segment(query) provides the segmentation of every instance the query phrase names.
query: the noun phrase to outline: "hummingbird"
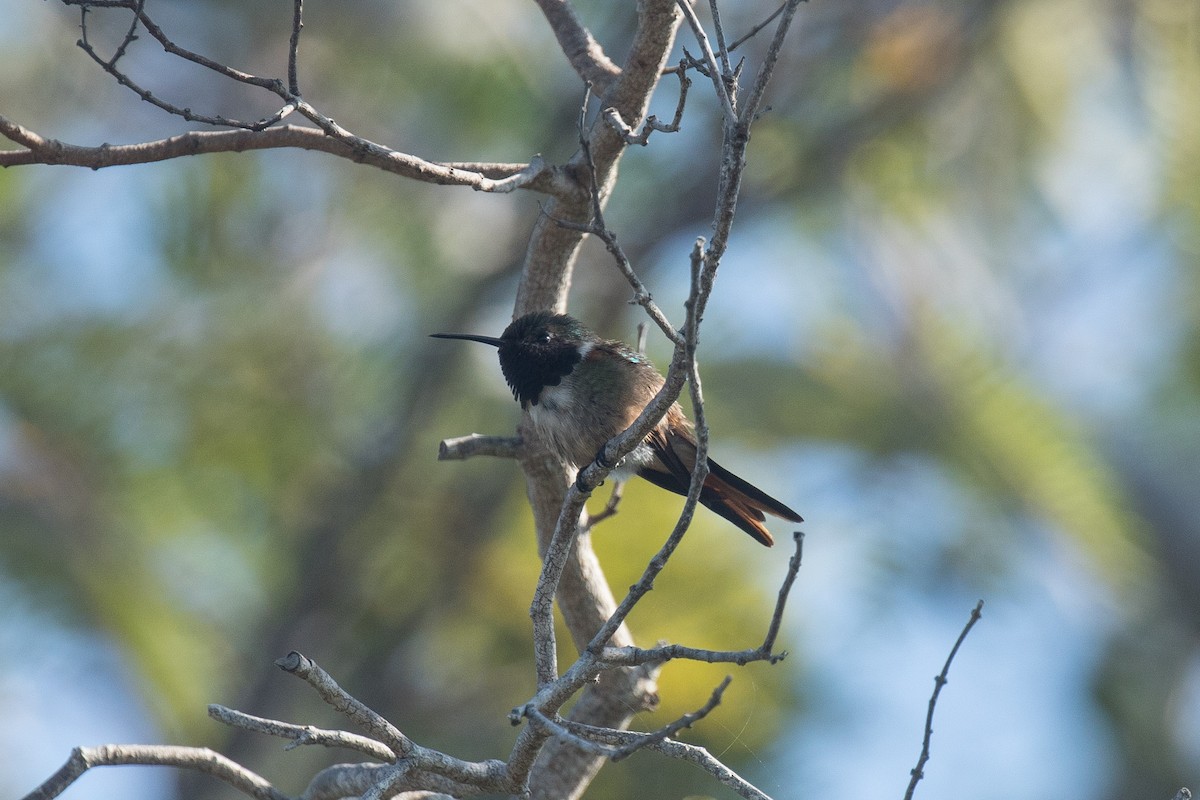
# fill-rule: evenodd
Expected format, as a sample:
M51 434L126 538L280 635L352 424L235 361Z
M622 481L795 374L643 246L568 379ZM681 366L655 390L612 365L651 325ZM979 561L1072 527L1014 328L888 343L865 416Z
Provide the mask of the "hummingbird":
M499 337L451 333L431 334L435 338L467 340L497 346L502 373L515 398L528 413L538 435L563 462L579 470L595 459L605 443L629 427L662 386L665 380L646 357L617 340L603 339L570 315L536 312L516 318ZM644 440L612 470L615 477L622 480L635 474L660 487L686 497L698 452L693 426L676 402ZM786 505L709 459L709 471L699 497L700 503L726 519L764 545L771 546L774 540L763 523L767 514L798 523L803 518Z

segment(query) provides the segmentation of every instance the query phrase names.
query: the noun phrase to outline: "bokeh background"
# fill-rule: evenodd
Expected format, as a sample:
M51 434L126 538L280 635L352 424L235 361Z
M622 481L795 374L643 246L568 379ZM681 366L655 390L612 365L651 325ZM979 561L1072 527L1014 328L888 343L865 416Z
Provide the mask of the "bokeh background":
M807 516L805 562L781 638L788 660L736 670L724 705L685 737L705 745L777 798L901 797L917 755L932 681L977 598L987 604L942 693L922 798L1168 798L1200 777L1200 95L1200 4L1178 0L814 0L803 7L756 132L734 240L709 311L701 359L714 454ZM538 196L492 196L413 183L317 153L261 152L104 170L23 166L0 174L0 797L20 796L54 771L75 745L133 741L210 745L243 760L292 793L336 754L231 733L205 717L207 702L326 727L342 722L271 660L296 648L422 743L471 758L503 757L515 736L504 715L533 689L527 609L537 564L519 469L509 461L435 462L438 439L473 431L510 433L518 418L490 349L427 339L435 331L499 332L507 320ZM510 0L434 2L308 2L301 71L304 96L356 133L433 160L564 160L574 151L581 89L532 3ZM81 144L140 141L185 130L101 73L77 47L78 12L38 0L0 0L0 112L46 135ZM681 320L691 241L707 232L715 184L716 103L698 83L680 132L627 154L608 217L660 304ZM737 649L758 641L787 560L787 545L767 551L705 511L632 625L638 638ZM291 3L154 2L150 9L183 45L260 74L283 74ZM631 485L620 513L594 534L613 586L628 586L669 529L680 501L650 486ZM269 113L270 101L167 58L145 37L125 65L158 94L207 113ZM604 769L589 798L733 796L698 770L647 753ZM607 335L631 339L639 315L604 249L591 242L582 255L570 309ZM211 780L133 766L88 774L67 793L74 798L232 797ZM663 710L637 721L650 728L700 704L729 668L673 664L662 675ZM632 24L627 4L579 1L580 12L619 61ZM732 39L770 13L773 3L737 2L725 12ZM122 23L95 14L93 35L106 43ZM669 117L676 85L666 80L654 110ZM764 41L743 48L753 69Z

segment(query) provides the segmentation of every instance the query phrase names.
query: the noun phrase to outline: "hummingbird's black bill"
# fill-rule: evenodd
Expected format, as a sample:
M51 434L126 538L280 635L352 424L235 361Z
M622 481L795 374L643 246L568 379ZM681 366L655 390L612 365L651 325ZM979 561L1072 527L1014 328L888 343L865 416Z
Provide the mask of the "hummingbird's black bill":
M498 347L503 344L503 340L497 337L493 337L471 334L460 334L439 333L430 335L431 338L454 339L474 341L492 345Z

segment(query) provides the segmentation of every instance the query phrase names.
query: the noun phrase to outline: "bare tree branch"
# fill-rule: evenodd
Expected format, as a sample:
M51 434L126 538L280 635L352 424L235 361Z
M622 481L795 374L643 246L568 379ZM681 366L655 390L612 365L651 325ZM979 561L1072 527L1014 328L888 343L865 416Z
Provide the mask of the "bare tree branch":
M721 783L748 800L771 800L770 797L741 777L702 747L670 739L647 744L644 749L699 766ZM644 734L632 731L621 731L605 728L598 728L563 719L560 724L567 730L594 741L617 746L633 741Z
M588 678L596 666L583 657L557 681L557 655L554 639L552 605L565 564L575 544L587 540L577 535L586 495L609 473L606 465L618 463L650 430L680 393L684 380L698 377L695 368L695 336L732 223L748 139L748 124L733 128L736 117L730 112L725 132L724 155L714 227L720 237L720 246L703 250L701 240L693 253L693 282L686 307L688 314L684 337L668 334L676 343L675 354L661 391L628 430L605 445L596 461L580 470L573 485L564 493L549 543L545 546L543 571L530 610L535 632L535 653L539 690L539 711L565 701L562 685ZM704 431L701 411L700 446L693 481L679 523L647 572L656 575L680 541L693 513L706 468ZM591 183L592 215L579 227L595 225L597 208L602 212L606 189L602 162L589 147L582 147L584 157L592 155L596 177ZM637 599L628 599L608 617L587 649L592 650L596 641L602 645L624 628L623 621ZM555 214L551 208L545 218L560 222L577 220L577 216ZM651 315L662 329L671 330L664 317ZM531 500L535 500L535 472L530 472ZM523 313L531 309L523 307L520 293L516 312ZM638 300L650 309L648 292ZM692 399L700 400L697 379ZM535 501L535 513L542 507Z
M642 306L650 317L673 344L679 346L684 342L683 337L671 324L664 313L654 301L649 291L634 270L632 264L619 243L615 232L610 229L604 218L604 203L597 188L596 167L589 141L582 133L587 106L587 94L581 110L580 126L581 132L580 143L582 156L592 177L590 184L593 188L592 197L591 217L587 225L578 228L599 238L613 257L619 270L634 290L634 302ZM619 119L619 113L610 107L604 113ZM563 220L562 225L570 227L571 223Z
M572 195L556 195L546 206L532 232L514 308L515 316L544 309L565 310L574 265L584 233L557 225L555 218L585 223L590 217L592 193L585 184L587 169L577 157L567 165L579 179L580 190ZM679 19L673 0L645 0L639 4L636 30L619 78L604 95L606 104L616 109L624 119L642 119L674 42ZM578 536L569 551L558 582L558 605L577 648L581 649L617 605L587 536ZM545 734L526 727L514 748L510 761L516 771L536 757L528 778L535 800L577 798L603 760L554 740L537 749ZM597 724L624 727L655 693L648 674L637 669L612 671L587 684L572 710L572 717ZM537 530L539 554L546 558L562 511L569 477L562 464L538 444L528 444L521 462ZM602 121L591 126L589 140L595 165L595 188L606 201L616 178L616 167L626 146L619 134ZM627 629L619 628L613 643L634 644ZM524 435L532 430L524 418L519 431Z
M177 45L145 11L143 0L62 0L80 7L82 36L77 44L107 73L138 96L166 112L186 120L236 130L195 132L156 141L129 145L84 147L47 138L0 116L0 133L27 149L0 152L0 167L39 163L84 166L96 169L123 164L146 163L189 155L285 147L324 151L416 180L443 185L465 185L480 191L502 193L525 187L555 195L569 195L577 190L567 172L547 166L539 156L526 165L459 165L434 163L387 147L355 135L299 96L297 58L302 20L302 1L295 0L287 69L289 83L244 72ZM151 35L166 52L231 80L265 90L281 98L284 105L272 114L255 121L239 120L217 114L202 114L159 97L135 81L117 65L138 37L139 27ZM110 58L102 57L88 39L88 13L92 8L123 9L132 12L131 24ZM317 129L277 125L286 117L297 111L316 125Z
M296 725L255 716L213 703L207 710L211 718L228 725L250 731L293 740L284 749L291 749L304 745L319 745L329 747L340 747L355 750L382 762L393 762L397 758L390 748L373 739L344 731L320 729L310 725Z
M754 26L747 33L740 37L728 46L728 52L734 51L743 44L748 41L769 25L774 20L784 11L788 4L784 2L773 12L761 22Z
M981 616L983 601L981 598L977 603L952 648L941 671L935 678L935 688L929 700L924 732L922 748L915 767L911 771L911 778L903 800L911 800L917 785L924 776L924 767L930 756L930 745L932 734L932 722L937 700L942 689L948 681L948 673L950 666L963 642Z
M337 710L363 727L387 746L404 766L404 775L408 775L410 770L445 777L457 783L490 791L511 791L510 771L505 763L494 759L483 762L468 762L418 745L377 713L346 692L322 669L314 662L301 654L294 651L275 662L281 669L302 678L312 686L324 700ZM387 779L393 788L397 779L389 772ZM414 785L408 788L426 788ZM431 787L440 790L442 785Z
M451 800L491 793L505 793L505 789L497 788L489 789L458 784L436 776L422 776L414 771L387 764L339 764L324 769L314 777L298 800L343 800L347 798L360 798L382 786L399 793L387 795L392 800Z
M576 185L564 170L536 158L528 164L431 162L363 140L356 143L354 136L334 138L315 128L290 125L274 127L263 130L195 131L164 139L125 145L80 146L45 137L0 115L0 134L26 149L0 151L0 167L36 164L80 166L92 169L157 162L187 156L226 152L243 152L266 149L293 148L325 152L415 180L436 184L465 186L484 192L507 192L522 188L554 195L574 193Z
M747 125L753 122L758 113L767 86L771 79L785 40L795 14L802 0L788 0L784 6L771 43L756 75L753 85L740 110L742 124Z
M276 124L296 109L295 103L280 81L258 77L232 68L175 45L144 11L144 0L120 0L103 6L110 8L125 8L133 12L133 19L123 39L109 58L102 57L90 42L88 32L88 14L95 5L94 0L63 0L64 4L81 6L81 39L76 43L91 59L120 84L130 89L141 99L171 114L192 122L258 131ZM138 38L137 34L139 23L162 45L166 52L205 67L231 80L266 89L285 98L285 105L276 112L253 123L218 115L197 114L187 107L180 107L158 97L135 81L116 65Z
M598 94L604 96L621 73L621 68L611 61L582 22L572 5L566 0L535 0L555 35L564 54L582 80L593 87Z
M771 800L770 796L760 790L729 768L704 748L699 746L671 740L651 745L649 749L680 760L687 761L701 767L722 784L728 787L747 800Z
M303 25L303 0L294 0L293 7L293 21L292 30L289 42L288 65L288 89L291 94L299 96L301 94L298 77L298 63L299 41Z
M803 532L797 531L794 535L795 549L778 593L775 607L764 641L757 648L735 651L719 651L673 644L647 649L632 647L615 648L603 646L600 637L605 631L598 633L591 651L597 653L605 663L627 665L664 662L681 658L712 663L735 663L741 665L764 660L774 664L788 656L786 651L776 654L774 648L788 598L802 562ZM643 577L630 591L630 595L642 596L649 590L653 577L647 582L648 568Z
M721 72L722 76L729 76L732 72L728 55L729 51L727 48L719 7L717 0L709 0L709 4L710 14L712 18L714 31L717 41L718 48L717 52L721 61Z
M62 768L27 796L23 800L48 800L57 796L89 769L101 766L138 764L143 765L171 766L203 772L221 780L256 800L289 800L288 796L275 788L260 776L222 755L207 748L155 745L106 745L95 747L76 747Z
M316 774L298 800L340 800L351 797L364 797L373 792L376 796L399 797L426 797L430 794L458 798L477 796L483 794L514 794L513 784L500 774L474 776L470 782L457 781L443 775L423 770L416 759L408 759L392 764L340 764L329 767Z
M319 665L296 651L292 651L286 656L276 660L275 664L281 669L308 682L328 704L368 731L376 738L381 741L398 757L403 758L412 754L415 746L411 740L388 721L343 690Z
M576 733L565 726L566 721L546 714L530 704L522 708L520 713L557 736L571 740L578 747L613 761L619 761L638 751L665 740L705 717L720 704L724 692L732 680L732 676L727 676L714 690L705 705L693 712L686 713L674 721L651 733L639 734L618 746L599 744L586 737L586 733ZM585 732L589 726L582 726Z
M803 534L798 531L795 536L796 550L789 562L788 570L781 584L774 613L763 643L755 648L738 651L718 651L674 645L664 645L649 650L632 647L605 647L597 643L603 634L603 629L588 647L584 648L580 656L560 677L539 690L531 700L510 712L510 720L516 725L525 714L524 709L529 706L545 714L553 713L564 704L583 686L591 682L601 673L623 667L655 667L675 658L685 658L712 663L736 663L742 665L756 661L776 663L786 657L787 653L774 653L774 643L785 606L801 563Z
M532 232L514 308L514 316L547 309L564 311L571 282L571 274L583 236L582 232L559 225L558 220L586 223L590 216L592 192L585 182L586 166L577 156L565 168L579 178L575 194L556 194L544 209L546 215L538 220ZM679 18L674 0L646 0L639 4L637 25L631 46L619 77L602 97L624 119L643 119L675 39ZM550 481L561 481L562 471L551 463L539 464L537 455L524 462L534 495L535 514L539 527L539 545L543 550L548 542L562 497L562 486L552 487ZM620 135L605 123L593 124L589 134L592 153L596 165L595 178L602 202L606 202L616 179L618 162L626 146Z
M461 460L480 455L507 458L519 458L523 443L519 437L510 437L490 436L473 433L469 435L443 440L439 444L438 461Z
M702 25L691 6L688 0L677 0L679 6L701 49L709 76L713 83L717 95L722 105L725 118L730 121L737 118L733 99L728 90L715 56Z
M691 85L691 81L682 65L675 73L680 81L679 97L672 122L662 124L654 114L646 118L639 133L635 133L632 127L623 120L617 110L611 107L604 109L603 114L607 122L619 132L626 144L648 145L650 134L655 131L670 133L679 132L688 90Z

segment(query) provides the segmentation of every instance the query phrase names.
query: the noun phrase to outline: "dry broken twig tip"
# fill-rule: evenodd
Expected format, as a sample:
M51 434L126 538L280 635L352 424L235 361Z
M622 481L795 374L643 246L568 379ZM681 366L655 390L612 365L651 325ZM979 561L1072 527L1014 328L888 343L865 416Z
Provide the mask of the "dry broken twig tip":
M503 458L520 458L523 444L521 437L496 436L473 433L468 435L442 440L439 444L438 461L463 460L477 456L487 456Z

